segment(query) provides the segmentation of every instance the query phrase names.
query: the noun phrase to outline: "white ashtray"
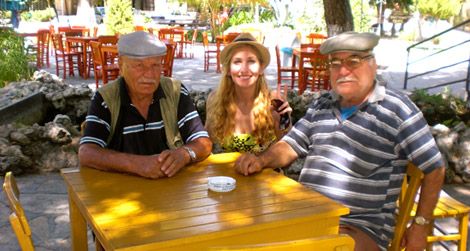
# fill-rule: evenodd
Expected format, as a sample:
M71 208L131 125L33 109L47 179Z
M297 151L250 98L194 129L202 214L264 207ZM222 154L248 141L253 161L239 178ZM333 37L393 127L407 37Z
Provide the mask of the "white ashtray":
M215 176L213 177L208 177L208 186L211 191L218 192L229 192L236 188L236 180L230 177L224 176Z

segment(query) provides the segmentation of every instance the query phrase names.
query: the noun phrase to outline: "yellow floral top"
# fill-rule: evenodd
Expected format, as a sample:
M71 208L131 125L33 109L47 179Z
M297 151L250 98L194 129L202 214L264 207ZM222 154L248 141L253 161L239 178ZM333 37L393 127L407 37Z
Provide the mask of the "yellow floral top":
M258 154L264 151L272 144L277 140L275 136L269 141L263 145L260 145L251 134L235 134L229 138L225 139L221 145L223 152L239 152L243 153L248 152L255 154Z

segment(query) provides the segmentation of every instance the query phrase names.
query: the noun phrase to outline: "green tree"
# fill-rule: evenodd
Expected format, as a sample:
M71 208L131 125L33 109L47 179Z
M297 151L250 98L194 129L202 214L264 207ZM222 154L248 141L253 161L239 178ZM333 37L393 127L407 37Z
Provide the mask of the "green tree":
M443 19L448 19L453 16L458 14L461 4L460 0L419 0L417 4L417 8L422 16L429 16L434 18L438 20Z
M111 34L126 34L132 32L134 29L134 24L132 6L132 1L128 0L108 0L106 8L106 15L104 21L106 28L106 33Z
M15 32L11 30L5 29L0 32L0 87L4 86L10 82L28 78L31 74L31 73L28 67L28 58L24 51L24 38L17 36Z
M350 0L350 2L352 10L355 31L361 32L365 32L369 30L369 26L371 18L368 14L368 12L369 6L367 1L361 0Z

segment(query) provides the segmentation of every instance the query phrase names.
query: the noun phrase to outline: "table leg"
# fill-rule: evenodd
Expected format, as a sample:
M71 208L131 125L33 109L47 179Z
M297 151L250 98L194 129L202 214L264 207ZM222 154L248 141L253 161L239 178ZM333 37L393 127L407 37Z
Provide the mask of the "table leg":
M83 78L86 79L88 78L88 69L87 52L88 45L85 41L82 45L83 55L83 65L82 63L83 69Z
M75 251L79 251L88 250L87 229L87 225L85 220L80 212L71 195L71 191L69 189L69 207L71 231L71 248Z

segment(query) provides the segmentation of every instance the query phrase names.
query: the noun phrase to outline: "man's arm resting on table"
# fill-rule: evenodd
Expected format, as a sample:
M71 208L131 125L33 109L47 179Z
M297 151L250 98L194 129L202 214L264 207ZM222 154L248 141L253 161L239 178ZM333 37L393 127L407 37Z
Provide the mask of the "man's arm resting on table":
M161 154L149 155L138 155L119 152L112 150L103 148L94 144L89 143L80 145L79 154L80 165L94 168L106 171L114 171L131 173L149 178L171 177L179 170L186 165L191 162L188 152L183 148L179 148L172 150L164 150ZM207 138L199 138L192 141L186 145L192 149L197 155L196 161L202 160L210 154L212 147L211 141Z
M246 176L255 173L259 172L265 168L272 168L272 169L285 167L294 161L298 156L296 152L292 148L289 144L281 140L276 143L270 147L267 151L258 156L252 154L246 153L239 157L235 163L235 169L240 173Z
M428 220L432 218L433 212L439 197L445 174L445 167L440 167L425 175L422 184L420 193L420 197L416 213L416 216L421 216ZM429 232L430 224L424 225L419 225L414 223L408 228L401 245L406 245L406 250L412 251L415 250L423 250L426 246L426 238Z
M191 141L187 144L182 147L172 150L166 150L161 153L158 157L158 159L161 164L161 170L166 176L170 177L172 176L183 167L192 162L191 158L188 151L184 147L190 148L196 154L194 162L197 162L205 159L211 153L212 149L212 143L210 139L205 137L201 137Z

